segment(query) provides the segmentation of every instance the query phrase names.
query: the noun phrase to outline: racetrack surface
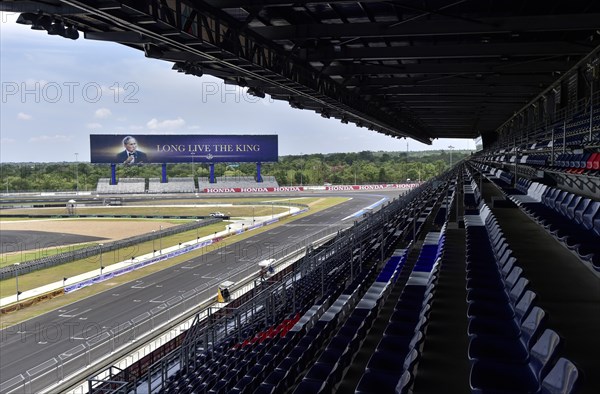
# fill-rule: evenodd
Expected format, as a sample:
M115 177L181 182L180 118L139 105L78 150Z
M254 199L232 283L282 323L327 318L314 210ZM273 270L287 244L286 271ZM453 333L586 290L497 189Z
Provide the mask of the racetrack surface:
M106 238L102 237L65 233L41 231L11 230L7 230L3 229L0 233L0 253L8 253L21 251L36 250L83 243L105 240Z
M330 208L269 230L229 246L224 242L217 244L219 248L206 254L150 275L138 281L127 283L24 322L16 326L0 330L0 392L24 392L14 391L9 387L21 377L27 380L29 375L39 373L42 364L54 368L69 361L69 357L85 347L85 343L96 340L103 340L124 324L133 324L143 317L151 317L159 314L169 307L171 301L193 294L206 298L216 295L216 286L226 280L236 281L256 271L258 262L270 256L273 250L302 240L325 229L330 229L332 234L341 228L351 226L354 220L353 214L385 197L398 196L396 192L375 194L357 193L338 194L352 199ZM27 391L33 391L39 388L33 385ZM91 358L100 358L95 353Z

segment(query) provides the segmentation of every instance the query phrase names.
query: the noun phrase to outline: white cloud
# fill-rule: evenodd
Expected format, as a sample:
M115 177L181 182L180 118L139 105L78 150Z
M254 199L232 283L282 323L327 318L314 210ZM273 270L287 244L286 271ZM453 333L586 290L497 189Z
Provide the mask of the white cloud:
M115 102L119 102L119 98L123 95L127 93L127 91L121 86L116 83L110 86L102 85L100 86L102 94L115 99Z
M147 122L147 127L152 130L156 130L167 131L181 128L181 127L185 126L185 120L180 117L176 118L178 119L166 120L160 121L154 118Z
M19 112L17 115L17 118L20 120L25 120L25 121L33 119L32 118L32 116L23 112Z
M41 89L42 89L49 83L48 81L43 79L37 80L35 79L29 78L20 84L22 89L27 91L31 95L37 94L41 94Z
M102 128L102 124L98 123L89 123L85 126L89 129L98 129Z
M65 135L58 134L54 135L42 135L29 138L29 142L35 143L40 142L67 142L71 140L71 138Z
M12 144L12 143L16 142L16 140L12 138L0 138L0 144L4 145L5 144Z
M96 110L94 116L96 117L94 118L104 119L110 117L112 114L111 110L107 108L100 108Z

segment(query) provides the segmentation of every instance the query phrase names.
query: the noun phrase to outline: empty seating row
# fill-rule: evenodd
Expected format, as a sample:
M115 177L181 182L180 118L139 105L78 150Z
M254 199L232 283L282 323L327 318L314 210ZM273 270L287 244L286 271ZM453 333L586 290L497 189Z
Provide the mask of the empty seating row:
M388 392L407 393L411 389L426 333L429 316L437 282L438 272L445 241L445 225L441 232L431 232L427 234L423 247L398 300L391 315L383 335L369 361L356 389L356 393L375 393Z
M587 153L572 154L568 153L559 154L554 161L554 167L567 168L566 172L578 174L591 173L591 171L595 171L600 170L600 152L591 152Z
M109 178L99 178L97 186L97 193L116 194L138 194L145 193L145 178L123 178L119 180L117 184L111 185Z
M547 392L572 393L578 377L577 368L566 359L559 360L560 336L554 331L545 327L546 315L543 309L535 305L536 294L528 289L529 284L511 251L492 213L486 205L482 203L479 214L465 216L467 240L467 268L469 356L471 363L470 385L473 393L497 392L510 393L525 392L530 393ZM562 382L562 391L555 391L558 381Z
M520 204L522 210L543 227L568 248L578 254L581 259L592 263L593 269L600 270L600 253L597 246L600 241L600 202L571 193L557 188L538 186L534 182L530 187L537 191L538 196L541 192L541 202L528 202Z
M544 166L548 163L549 157L548 155L529 155L527 158L525 163L529 165L538 166Z
M456 193L455 190L455 185L452 185L448 190L448 194L444 195L440 206L434 220L434 225L441 227L447 220L450 213L450 210L453 204Z
M476 207L478 206L481 200L481 194L474 180L469 181L471 182L465 182L463 186L463 203L465 208Z
M226 341L210 352L201 349L196 359L193 359L186 371L181 371L172 376L167 386L166 392L202 392L219 388L217 391L231 388L248 374L258 359L276 353L278 357L285 354L293 344L288 339L287 332L301 320L297 314L288 318L278 325L273 327L253 326L246 329L244 335L247 339L234 345ZM301 310L308 310L307 300L314 304L315 295L321 290L321 283L317 279L319 275L315 273L299 279L294 298L288 297L287 302L292 302ZM323 297L321 301L316 303L317 307L309 309L307 313L320 314L328 307L335 289ZM336 270L336 274L330 281L337 284L344 283L343 270ZM362 270L357 278L367 278L368 274L373 274L374 268L370 270ZM266 363L267 357L262 362Z
M536 182L518 182L521 192L526 191L526 195L508 195L509 198L522 208L524 212L546 229L567 247L577 253L581 259L591 262L594 269L600 270L600 256L596 246L600 239L600 202Z
M389 291L389 284L395 276L395 270L402 266L405 260L405 250L390 259L373 284L369 286L365 293L363 289L368 282L366 279L361 281L360 285L350 291L344 291L328 310L317 319L301 320L290 330L289 335L298 339L288 356L277 365L272 372L265 376L265 380L257 388L255 382L245 382L244 385L254 385L259 393L268 393L281 392L295 384L304 371L309 370L298 386L297 392L329 392L334 378L340 376L345 367L344 362L350 360L353 349L357 349L373 320L361 321L356 316L363 318L369 315L369 308L377 306ZM240 391L246 390L239 383L236 388ZM351 330L344 328L350 324L354 325ZM346 337L351 331L352 337ZM344 320L344 325L337 331ZM330 348L335 343L335 349ZM339 356L334 359L333 354Z
M576 253L582 260L590 263L593 269L600 272L600 253L597 246L600 241L600 201L598 201L540 183L526 180L518 180L516 188L508 191L507 197L514 202L530 217L544 228L566 247Z
M514 175L507 171L501 169L488 166L485 166L485 170L487 174L488 179L493 182L504 188L511 187L514 179ZM469 184L468 182L465 182L465 186ZM472 178L470 182L473 182Z
M325 345L325 349L310 368L296 389L295 393L318 392L327 393L333 391L342 380L345 371L349 366L366 337L377 314L378 310L382 305L402 270L406 259L406 249L396 251L392 257L388 260L376 279L340 328Z
M584 137L582 143L584 147L595 146L597 146L596 147L600 145L600 115L595 118L595 125L596 130L590 134L588 132Z
M149 178L148 191L151 193L194 193L196 189L193 177L184 177L182 178L171 178L165 183L161 183L160 178Z
M185 378L181 376L175 376L168 392L208 392L251 392L257 389L268 373L291 352L303 337L305 332L313 327L318 321L327 320L326 313L347 309L349 304L353 302L364 292L362 284L371 280L375 271L375 265L368 270L361 271L350 285L354 292L347 291L341 295L337 289L331 290L301 316L292 320L288 319L275 327L270 327L253 334L247 339L232 347L225 344L219 357L216 357L214 351L210 353L211 358L207 364L206 360L195 363L202 368L192 368ZM321 288L321 284L316 275L312 277L305 276L302 280L310 288L309 293L317 291ZM338 284L346 282L342 277L333 278L332 282ZM302 293L297 295L302 298ZM205 353L201 352L203 358ZM333 299L337 300L332 304Z

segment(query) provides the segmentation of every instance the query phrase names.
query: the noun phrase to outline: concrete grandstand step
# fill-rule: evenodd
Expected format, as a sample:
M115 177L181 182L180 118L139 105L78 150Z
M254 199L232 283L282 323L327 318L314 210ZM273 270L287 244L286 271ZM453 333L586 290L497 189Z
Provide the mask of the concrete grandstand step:
M417 371L413 390L414 394L462 393L469 392L469 374L470 368L466 353L468 345L466 310L465 269L465 229L446 229L446 249L440 270L439 281L436 290L436 298L433 303L422 355Z

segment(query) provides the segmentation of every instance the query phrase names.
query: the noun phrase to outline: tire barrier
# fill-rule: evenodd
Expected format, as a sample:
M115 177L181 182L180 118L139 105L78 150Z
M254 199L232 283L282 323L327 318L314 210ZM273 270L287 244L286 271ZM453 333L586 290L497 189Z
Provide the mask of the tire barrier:
M12 304L6 307L0 309L0 315L14 312L37 304L51 299L64 294L65 293L64 289L58 289L26 300Z

